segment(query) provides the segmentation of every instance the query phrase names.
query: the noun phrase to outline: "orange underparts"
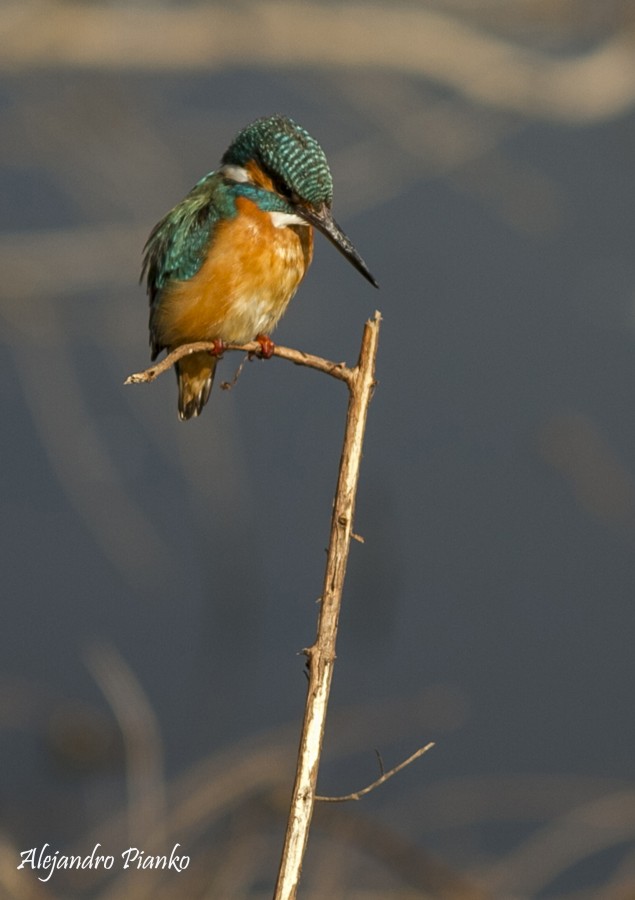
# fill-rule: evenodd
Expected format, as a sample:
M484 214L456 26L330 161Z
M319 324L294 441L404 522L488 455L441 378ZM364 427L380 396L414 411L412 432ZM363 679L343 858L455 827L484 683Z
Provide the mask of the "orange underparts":
M206 259L196 275L186 281L172 281L163 289L154 324L159 343L171 349L184 343L203 340L245 343L272 330L284 312L311 262L314 235L310 226L274 227L270 216L249 199L240 197L236 200L237 214L233 218L222 221L215 227Z

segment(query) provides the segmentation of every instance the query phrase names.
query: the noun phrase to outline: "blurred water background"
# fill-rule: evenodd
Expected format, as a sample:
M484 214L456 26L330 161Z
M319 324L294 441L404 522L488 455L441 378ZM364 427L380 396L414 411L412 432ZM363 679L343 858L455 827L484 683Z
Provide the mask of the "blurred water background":
M305 897L628 897L635 892L633 773L635 466L635 6L626 0L477 0L193 3L6 0L0 6L0 399L3 427L0 503L2 612L0 636L1 894L10 897L267 897L275 876L306 685L299 651L313 640L346 401L341 384L279 361L249 363L232 392L215 391L200 421L178 422L174 377L124 389L124 377L148 364L146 297L138 282L142 246L152 225L214 166L236 131L258 116L282 111L304 125L324 146L335 177L334 212L382 285L378 294L318 235L313 267L274 337L281 343L353 364L365 320L379 307L383 316L376 394L370 412L355 526L366 542L352 546L320 792L344 794L377 778L376 747L388 768L431 739L436 749L355 807L318 811L305 874ZM97 840L115 854L144 841L159 822L169 847L179 839L194 861L179 877L57 873L45 886L18 866L20 850L42 845L88 853ZM230 378L238 361L233 355L222 363L222 378Z

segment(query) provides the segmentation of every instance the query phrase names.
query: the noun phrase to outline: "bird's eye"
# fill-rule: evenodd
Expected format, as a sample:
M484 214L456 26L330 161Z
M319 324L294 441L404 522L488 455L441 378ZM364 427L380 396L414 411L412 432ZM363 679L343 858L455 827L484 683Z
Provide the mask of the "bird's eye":
M278 191L285 199L289 200L293 200L294 196L293 192L289 186L286 183L282 182L278 186Z
M286 200L293 204L298 200L297 194L292 189L282 178L275 178L274 185L276 192Z

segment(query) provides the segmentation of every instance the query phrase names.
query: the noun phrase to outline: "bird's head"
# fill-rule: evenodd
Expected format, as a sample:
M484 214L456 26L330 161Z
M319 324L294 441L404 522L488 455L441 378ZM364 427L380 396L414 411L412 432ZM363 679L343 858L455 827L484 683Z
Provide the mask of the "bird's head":
M259 119L246 127L238 134L222 158L224 168L282 198L289 209L303 221L314 226L323 233L371 284L377 287L377 283L351 242L332 216L333 182L326 156L318 142L303 128L287 117L279 115Z

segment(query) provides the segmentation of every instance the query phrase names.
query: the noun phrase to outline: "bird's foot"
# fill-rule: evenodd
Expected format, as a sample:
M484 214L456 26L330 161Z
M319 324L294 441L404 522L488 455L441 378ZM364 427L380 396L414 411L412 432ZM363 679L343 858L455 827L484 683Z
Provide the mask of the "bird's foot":
M208 352L212 355L216 357L221 357L226 349L226 343L221 339L215 339L211 341L212 347Z
M260 346L260 357L266 359L270 359L274 354L275 348L275 344L268 335L258 334L255 339Z

